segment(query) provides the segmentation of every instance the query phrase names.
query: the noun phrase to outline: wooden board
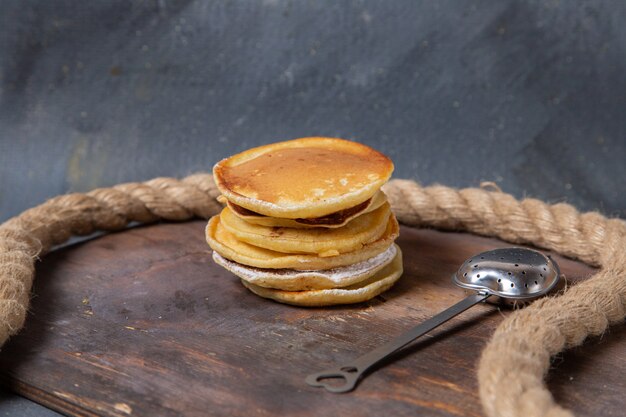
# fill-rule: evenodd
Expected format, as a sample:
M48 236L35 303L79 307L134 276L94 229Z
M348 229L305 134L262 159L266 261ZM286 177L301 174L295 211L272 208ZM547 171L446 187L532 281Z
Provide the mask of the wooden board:
M164 224L138 228L88 241L53 253L39 264L31 311L24 331L9 342L0 355L0 365L6 384L19 393L69 415L86 416L268 416L272 415L445 416L481 416L482 412L477 395L475 371L481 349L506 312L489 305L478 305L404 351L399 359L366 378L354 393L337 395L307 386L303 380L307 374L353 359L461 299L463 292L452 285L449 278L462 261L477 252L506 245L500 241L462 234L403 228L399 242L404 252L405 275L392 290L365 304L337 308L307 309L283 305L257 297L245 290L236 278L212 263L203 233L204 221L181 224ZM618 325L603 336L557 358L548 383L560 403L575 410L579 416L621 415L625 405L623 376L626 371L626 328ZM557 257L563 270L573 282L588 277L593 271L583 265Z

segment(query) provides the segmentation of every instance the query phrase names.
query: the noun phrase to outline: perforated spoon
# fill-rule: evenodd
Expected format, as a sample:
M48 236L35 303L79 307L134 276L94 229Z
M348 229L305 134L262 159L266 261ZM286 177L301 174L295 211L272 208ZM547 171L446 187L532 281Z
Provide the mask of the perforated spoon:
M334 393L350 392L367 371L414 340L482 301L511 306L523 306L553 290L558 285L561 274L557 263L549 257L540 252L524 248L503 248L481 253L465 261L452 278L455 284L472 292L468 297L389 342L345 365L309 375L305 380L309 385L323 388Z

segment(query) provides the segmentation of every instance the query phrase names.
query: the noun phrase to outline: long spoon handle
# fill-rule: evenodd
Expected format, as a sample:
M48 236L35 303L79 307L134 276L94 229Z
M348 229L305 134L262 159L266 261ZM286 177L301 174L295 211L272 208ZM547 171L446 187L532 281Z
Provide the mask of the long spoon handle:
M387 343L347 364L307 376L306 383L312 386L324 388L328 391L335 393L343 393L353 390L366 371L384 359L393 354L414 340L444 323L490 296L485 293L477 293L471 295L454 305ZM343 384L337 385L337 381L341 383L343 379Z

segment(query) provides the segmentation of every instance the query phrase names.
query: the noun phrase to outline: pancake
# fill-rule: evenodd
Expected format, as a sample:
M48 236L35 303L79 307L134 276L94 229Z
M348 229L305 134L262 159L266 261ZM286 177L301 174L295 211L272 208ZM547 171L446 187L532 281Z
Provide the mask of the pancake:
M249 267L227 259L223 257L217 252L213 251L213 260L218 264L249 283L262 287L294 291L346 287L367 279L389 264L395 258L397 250L395 245L391 245L387 250L369 259L350 265L325 270L301 271L290 269L273 269Z
M240 241L222 227L219 216L214 216L209 220L206 230L206 238L209 246L223 257L244 265L261 268L306 270L329 269L357 263L373 257L385 251L399 235L399 225L394 216L390 216L386 230L382 237L373 242L365 244L362 248L356 251L323 258L316 255L302 254L286 254L262 248Z
M220 215L221 223L225 229L241 241L263 248L285 253L303 253L316 254L323 257L336 255L357 250L367 243L377 240L384 234L391 212L389 204L385 202L382 206L372 212L359 216L341 228L331 229L322 228L300 229L279 227L273 228L251 224L234 215L228 207L224 208Z
M380 294L388 289L399 279L403 272L402 261L402 254L400 248L396 246L397 253L393 261L371 277L363 281L344 288L322 289L303 291L289 291L266 288L242 280L243 285L257 295L283 303L301 306L325 306L357 303L366 301Z
M336 228L344 226L351 220L362 214L366 214L378 208L387 201L386 195L382 191L378 191L373 197L354 207L337 212L321 217L305 219L289 219L270 217L259 214L251 211L226 200L226 203L233 213L242 219L249 223L270 227L312 228L315 227Z
M383 154L367 146L342 139L311 137L276 143L251 149L221 161L214 166L213 173L218 188L227 199L237 205L265 216L291 219L320 217L356 206L371 198L389 178L393 170L393 162Z

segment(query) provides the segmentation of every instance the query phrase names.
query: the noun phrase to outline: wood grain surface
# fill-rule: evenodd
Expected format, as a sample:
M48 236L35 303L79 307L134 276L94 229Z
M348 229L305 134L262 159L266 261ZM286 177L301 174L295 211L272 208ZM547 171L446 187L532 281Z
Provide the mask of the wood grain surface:
M5 383L16 392L71 416L267 416L271 415L446 416L482 416L474 372L481 351L496 326L508 312L489 305L478 305L404 350L396 360L366 378L353 393L336 395L305 385L305 375L351 359L375 347L464 297L463 291L451 285L450 276L462 261L480 251L507 245L501 241L462 234L403 228L399 243L404 251L405 275L392 290L365 304L337 308L307 309L283 305L257 297L244 289L236 278L212 263L203 235L204 221L179 224L163 224L126 230L58 250L39 263L32 306L25 330L7 344L0 355L0 367ZM626 327L616 326L602 336L556 358L547 382L560 403L575 410L579 416L622 415L625 405L623 376L626 370ZM590 276L592 268L558 257L562 269L572 283Z

